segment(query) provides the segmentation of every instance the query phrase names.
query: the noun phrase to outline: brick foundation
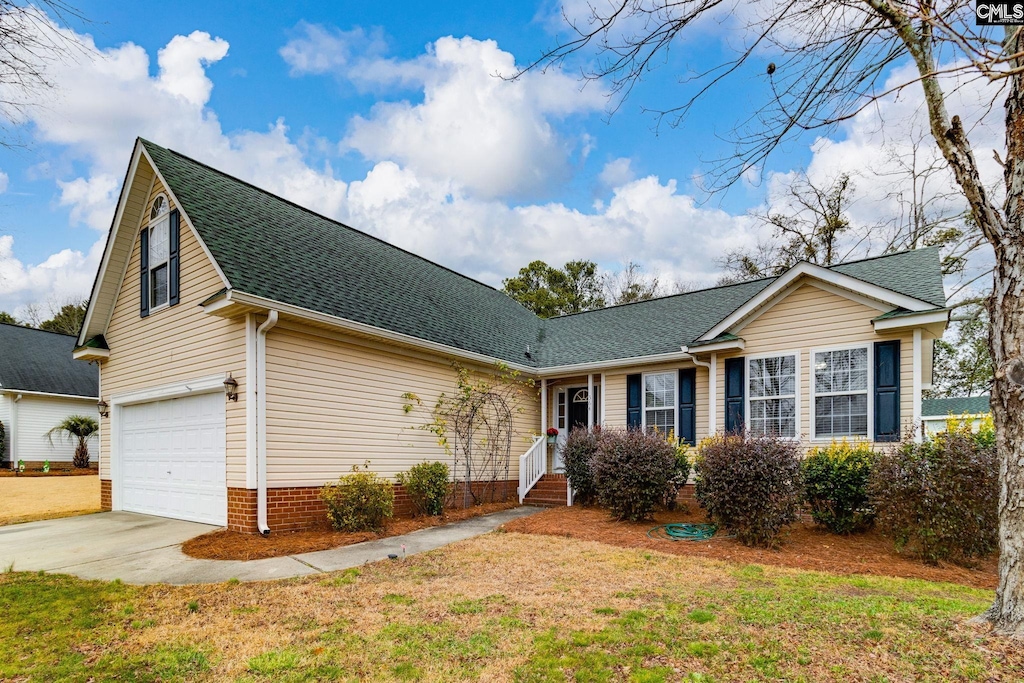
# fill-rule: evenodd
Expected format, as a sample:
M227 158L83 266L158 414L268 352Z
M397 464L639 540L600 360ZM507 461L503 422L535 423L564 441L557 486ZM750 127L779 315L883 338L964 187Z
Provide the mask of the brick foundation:
M100 479L100 501L101 509L105 511L110 511L112 508L112 497L111 480L107 479Z
M676 497L677 503L687 505L692 510L699 508L695 495L695 486L692 484L687 484L681 489L680 489Z
M267 523L272 531L293 531L327 527L328 523L326 508L319 496L321 486L308 487L268 488L267 493ZM229 487L227 491L228 503L228 529L245 533L257 533L257 490ZM394 516L399 517L412 516L413 506L403 486L395 485ZM499 500L503 482L474 482L472 489L480 498L490 499L493 493L495 498ZM453 499L452 507L463 507L464 485L458 484ZM506 499L513 499L517 494L518 482L509 480L505 487ZM109 501L109 481L106 486Z

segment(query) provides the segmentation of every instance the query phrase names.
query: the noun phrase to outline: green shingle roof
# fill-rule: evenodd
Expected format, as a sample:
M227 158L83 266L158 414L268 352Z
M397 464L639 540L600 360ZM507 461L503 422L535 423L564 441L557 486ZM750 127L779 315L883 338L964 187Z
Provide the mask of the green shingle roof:
M547 320L541 352L541 366L555 366L679 352L682 346L696 339L771 283L774 279L763 279L596 310Z
M946 307L946 301L940 265L940 251L938 247L929 247L839 264L831 267L831 269L850 276L932 304L939 308Z
M680 351L681 345L689 345L774 281L774 277L543 320L498 290L283 199L180 154L143 140L145 147L229 282L231 289L526 366L545 367L632 358ZM922 249L834 266L833 270L942 307L945 303L937 249Z
M76 337L10 324L0 324L0 387L7 389L77 396L98 397L98 371L95 365L74 360L72 353L76 343Z
M324 217L172 151L143 140L143 144L234 289L254 295L513 362L532 364L525 354L528 345L536 346L541 319L501 292L364 233Z
M987 414L990 410L990 399L988 395L980 396L947 398L922 400L922 416L929 417L970 414Z

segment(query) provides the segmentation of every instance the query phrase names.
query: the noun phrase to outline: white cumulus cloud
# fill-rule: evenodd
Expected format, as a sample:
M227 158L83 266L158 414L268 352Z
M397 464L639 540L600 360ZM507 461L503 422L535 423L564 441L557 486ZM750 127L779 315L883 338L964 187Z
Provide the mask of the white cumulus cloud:
M505 80L517 72L515 58L491 40L447 37L435 41L424 55L409 61L379 57L375 41L369 54L351 54L353 34L364 43L366 37L359 28L345 33L306 24L304 36L290 41L281 52L294 73L335 73L364 88L412 87L422 92L422 102L384 100L375 105L367 116L354 116L344 143L372 162L393 161L423 176L454 182L484 198L543 196L571 175L573 157L583 158L589 149L589 139L558 132L557 121L572 115L585 115L603 108L606 96L598 86L581 90L578 80L556 70L528 73L514 81Z

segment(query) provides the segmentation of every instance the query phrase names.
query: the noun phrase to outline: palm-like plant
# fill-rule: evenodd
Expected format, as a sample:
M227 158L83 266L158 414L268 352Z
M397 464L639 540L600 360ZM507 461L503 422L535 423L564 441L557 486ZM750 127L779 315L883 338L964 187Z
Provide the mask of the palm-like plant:
M78 468L85 468L89 466L90 458L87 441L99 431L99 425L97 420L89 416L77 415L70 415L46 433L48 439L52 446L54 435L69 442L77 441L73 462L74 466Z

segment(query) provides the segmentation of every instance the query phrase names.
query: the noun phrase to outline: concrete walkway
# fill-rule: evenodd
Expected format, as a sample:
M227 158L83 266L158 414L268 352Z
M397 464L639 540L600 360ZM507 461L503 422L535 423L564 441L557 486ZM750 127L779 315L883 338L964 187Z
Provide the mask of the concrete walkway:
M166 583L171 584L219 583L234 578L245 581L270 580L341 570L384 559L393 553L401 556L404 543L406 556L421 553L490 532L506 522L538 512L540 508L520 507L442 526L428 528L407 534L323 551L251 561L200 560L183 555L180 545L188 539L219 528L207 525L124 512L111 512L0 527L0 571L12 565L15 571L43 571L70 574L84 579L119 580L132 584Z

